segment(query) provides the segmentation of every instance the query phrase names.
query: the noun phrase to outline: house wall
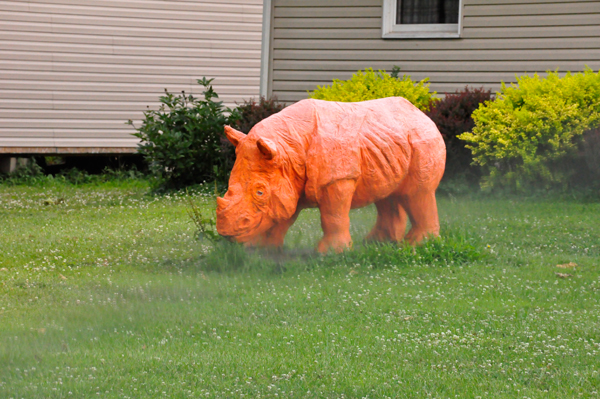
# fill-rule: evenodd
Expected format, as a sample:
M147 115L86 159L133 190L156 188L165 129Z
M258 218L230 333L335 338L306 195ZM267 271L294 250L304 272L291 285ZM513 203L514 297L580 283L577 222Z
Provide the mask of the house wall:
M131 136L133 128L124 124L129 118L139 122L147 105L156 108L165 88L172 92L202 93L195 81L203 76L215 78L213 86L227 105L259 94L262 16L262 0L107 0L92 2L85 0L5 0L0 2L0 153L134 152L138 140Z
M431 88L439 93L453 92L467 85L498 90L501 82L515 82L515 75L559 69L563 71L582 71L586 65L597 71L600 67L600 1L586 0L463 0L462 37L457 39L381 39L382 0L272 0L270 85L269 92L288 102L307 98L306 90L314 90L317 85L330 84L332 79L349 79L354 71L369 67L388 70L397 65L414 79L430 78Z

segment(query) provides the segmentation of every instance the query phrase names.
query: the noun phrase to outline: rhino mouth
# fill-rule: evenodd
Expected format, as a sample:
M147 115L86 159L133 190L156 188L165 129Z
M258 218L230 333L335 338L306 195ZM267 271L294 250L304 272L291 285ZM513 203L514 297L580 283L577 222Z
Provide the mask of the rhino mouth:
M217 226L217 230L222 237L231 241L243 242L247 240L252 238L254 235L258 234L257 231L261 225L263 220L262 221L262 214L257 221L252 221L248 219L243 220L226 225L222 226L222 229Z
M232 235L221 235L225 238L230 241L239 243L244 244L252 241L260 235L268 230L272 227L272 223L270 223L263 218L263 214L259 219L252 227L244 229L243 231Z

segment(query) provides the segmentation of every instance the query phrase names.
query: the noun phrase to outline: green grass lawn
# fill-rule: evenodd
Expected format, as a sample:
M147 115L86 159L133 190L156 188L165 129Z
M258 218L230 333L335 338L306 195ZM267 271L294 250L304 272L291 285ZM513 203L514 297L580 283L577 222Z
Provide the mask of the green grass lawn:
M214 251L209 243L198 241L187 213L186 195L147 196L144 182L128 182L79 187L58 184L41 187L0 186L0 398L257 398L261 397L332 398L456 398L563 398L600 396L600 203L491 199L439 198L440 215L445 235L455 237L441 247L452 247L458 240L478 256L431 262L419 252L395 262L389 248L357 248L357 255L312 257L312 249L321 235L317 210L306 210L288 235L285 254L247 254L231 246L220 246ZM352 231L357 244L374 223L374 208L352 211ZM206 210L213 208L214 197L195 193L192 199ZM556 268L556 264L577 263L576 268Z

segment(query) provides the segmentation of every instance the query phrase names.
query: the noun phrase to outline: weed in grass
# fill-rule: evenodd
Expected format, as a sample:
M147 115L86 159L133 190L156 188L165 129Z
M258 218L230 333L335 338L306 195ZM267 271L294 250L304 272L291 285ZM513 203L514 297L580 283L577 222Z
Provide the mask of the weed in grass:
M196 228L196 235L199 240L206 240L213 244L216 244L224 239L216 232L216 222L214 216L207 216L206 214L210 215L214 213L214 209L203 210L195 203L190 196L188 199L188 207L187 212L189 217L195 226Z

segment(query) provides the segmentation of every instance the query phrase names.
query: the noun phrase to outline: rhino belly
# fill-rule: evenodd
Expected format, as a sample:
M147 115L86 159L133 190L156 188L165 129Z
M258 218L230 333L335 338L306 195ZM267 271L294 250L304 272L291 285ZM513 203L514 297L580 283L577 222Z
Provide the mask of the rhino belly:
M389 196L396 191L408 173L411 152L409 144L405 137L389 137L379 140L367 139L361 151L361 171L358 179L355 193L352 202L352 208L359 208L367 205Z

